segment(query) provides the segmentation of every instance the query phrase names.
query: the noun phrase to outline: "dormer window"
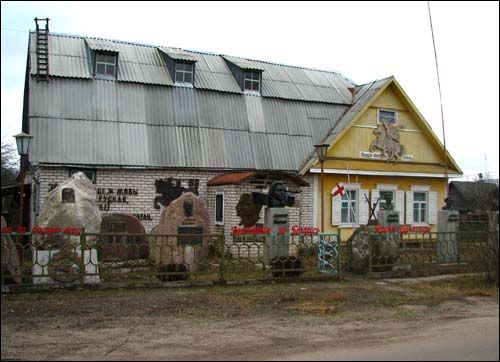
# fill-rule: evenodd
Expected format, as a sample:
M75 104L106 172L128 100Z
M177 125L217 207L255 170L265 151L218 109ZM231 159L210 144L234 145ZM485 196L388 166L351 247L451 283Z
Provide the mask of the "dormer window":
M117 54L113 53L109 53L95 52L95 75L99 77L115 79L116 78L117 58Z
M380 109L378 109L378 117L377 123L380 123L385 122L389 124L393 124L397 123L397 116L396 111L392 110Z
M190 62L175 62L175 83L183 83L192 84L193 82L194 64Z
M244 91L259 92L260 94L260 83L261 81L260 72L245 71L244 74Z

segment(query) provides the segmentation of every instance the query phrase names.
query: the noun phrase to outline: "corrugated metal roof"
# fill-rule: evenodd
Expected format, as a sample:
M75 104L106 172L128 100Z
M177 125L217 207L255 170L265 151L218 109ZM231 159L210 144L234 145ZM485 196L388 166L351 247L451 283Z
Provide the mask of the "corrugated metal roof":
M87 38L70 35L49 34L49 71L51 76L89 79L93 77L88 48L99 51L113 51L118 53L118 64L117 81L175 86L166 68L165 60L161 55L162 51L177 60L196 62L194 87L202 89L241 94L242 91L231 72L225 59L243 68L262 71L262 89L261 93L263 97L288 99L304 101L346 104L351 104L352 97L347 87L356 86L340 74L275 64L229 56L200 53L176 48L158 47L97 38ZM31 74L36 74L35 34L31 32Z
M192 62L196 62L197 60L191 55L182 49L176 48L159 47L159 49L173 59L178 60Z
M248 60L241 58L223 55L222 57L228 61L232 63L238 67L244 70L251 70L264 71L265 69L264 67L256 62Z
M103 51L118 52L118 47L112 43L112 42L100 39L89 38L85 38L85 41L89 47L93 50L99 51Z
M33 162L45 162L67 164L120 165L154 167L197 167L210 168L295 170L314 149L313 145L334 125L347 106L321 103L290 101L279 99L200 90L189 88L163 86L101 80L89 80L66 78L55 78L48 84L37 83L34 77L30 81L30 131L36 139L33 153L31 158Z
M189 167L232 169L260 169L296 171L314 153L314 146L325 138L330 129L330 138L341 131L383 84L384 80L357 87L354 98L348 88L355 85L339 74L248 60L243 66L261 67L263 71L262 96L243 94L223 56L179 50L174 50L178 60L187 54L196 61L194 88L175 86L166 68L165 60L158 47L98 39L87 40L83 37L50 35L51 75L57 76L48 83L37 83L34 77L30 77L30 131L35 138L31 160L36 163L139 166L144 167ZM87 44L95 49L115 49L118 53L118 70L117 81L92 79L87 51ZM32 44L32 72L36 70L36 60Z

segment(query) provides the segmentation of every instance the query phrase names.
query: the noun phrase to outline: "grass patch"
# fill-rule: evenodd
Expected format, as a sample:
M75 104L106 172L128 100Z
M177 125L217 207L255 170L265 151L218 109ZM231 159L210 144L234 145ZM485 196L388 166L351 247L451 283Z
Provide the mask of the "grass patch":
M432 282L417 283L410 286L411 289L428 297L436 299L443 299L461 296L498 297L499 289L487 283L482 275L467 275L465 276L461 276L452 279Z
M394 307L400 305L404 303L403 297L396 295L385 295L380 298L380 303L385 306L392 307Z

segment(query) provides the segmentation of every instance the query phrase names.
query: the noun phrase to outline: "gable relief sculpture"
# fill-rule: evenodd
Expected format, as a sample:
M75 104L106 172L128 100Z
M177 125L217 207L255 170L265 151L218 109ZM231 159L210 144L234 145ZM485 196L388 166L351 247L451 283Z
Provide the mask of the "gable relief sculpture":
M390 123L384 121L379 123L377 127L374 131L376 138L371 144L368 150L373 153L375 150L379 150L382 154L382 156L387 162L392 161L395 163L403 156L405 151L405 147L400 144L400 140L399 131L404 126Z

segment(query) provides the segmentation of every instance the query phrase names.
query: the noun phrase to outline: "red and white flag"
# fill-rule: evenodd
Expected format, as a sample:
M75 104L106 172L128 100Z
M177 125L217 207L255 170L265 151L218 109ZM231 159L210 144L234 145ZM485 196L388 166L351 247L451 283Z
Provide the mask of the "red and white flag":
M339 194L341 195L341 196L345 194L345 190L343 184L341 183L337 183L336 187L333 189L331 193L332 197L334 197Z

